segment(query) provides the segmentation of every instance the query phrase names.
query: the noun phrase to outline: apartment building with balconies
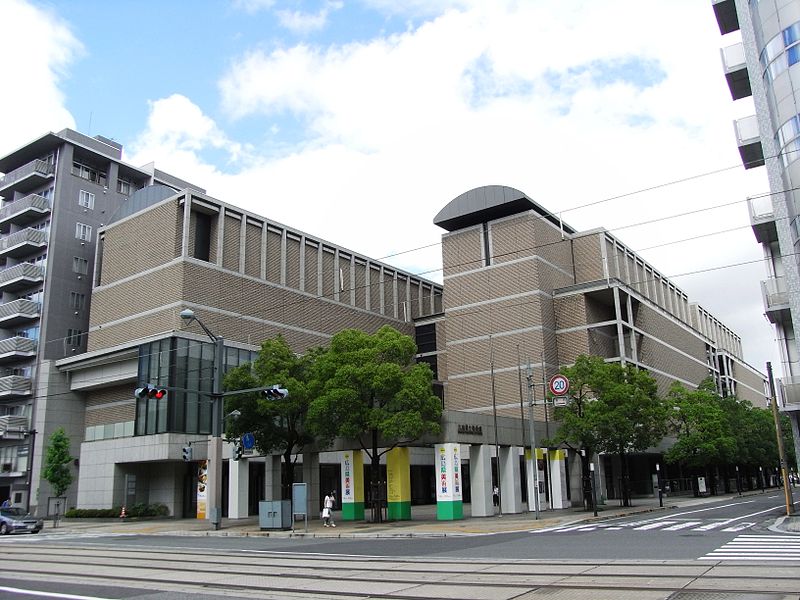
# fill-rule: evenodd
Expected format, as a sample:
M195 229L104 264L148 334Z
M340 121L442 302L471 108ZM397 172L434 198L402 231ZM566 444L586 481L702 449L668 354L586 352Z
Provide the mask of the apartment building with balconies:
M138 189L157 184L184 188L188 185L152 168L140 169L122 162L122 145L101 136L91 137L66 129L57 133L49 133L0 158L0 307L0 498L39 509L40 514L53 513L55 501L46 482L40 478L43 453L51 433L61 426L72 437L74 455L84 434L83 407L76 404L52 375L53 361L81 353L86 350L97 230L112 219ZM74 504L75 490L66 503Z
M725 45L721 52L724 72L733 101L751 97L756 113L735 122L734 128L744 168L765 167L770 192L762 197L749 199L751 225L757 241L763 248L767 277L762 283L765 316L773 324L780 352L782 376L776 383L779 407L788 415L792 424L796 453L800 454L800 357L796 336L800 328L800 178L800 48L800 0L713 0L712 5Z

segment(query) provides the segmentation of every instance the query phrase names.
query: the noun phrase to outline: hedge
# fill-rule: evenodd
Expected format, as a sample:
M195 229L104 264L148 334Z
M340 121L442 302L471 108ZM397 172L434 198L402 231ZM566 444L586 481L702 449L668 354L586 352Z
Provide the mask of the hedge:
M126 508L126 517L164 517L169 516L169 510L167 506L161 503L149 505L144 503L137 503ZM119 518L122 511L121 507L106 509L85 509L71 508L63 515L67 518Z

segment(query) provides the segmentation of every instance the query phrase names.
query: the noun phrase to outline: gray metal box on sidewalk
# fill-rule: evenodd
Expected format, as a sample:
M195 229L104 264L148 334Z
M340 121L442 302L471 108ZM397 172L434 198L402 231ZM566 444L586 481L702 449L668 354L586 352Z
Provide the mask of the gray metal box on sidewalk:
M259 501L259 526L261 530L270 529L291 529L291 500L279 500L277 501Z

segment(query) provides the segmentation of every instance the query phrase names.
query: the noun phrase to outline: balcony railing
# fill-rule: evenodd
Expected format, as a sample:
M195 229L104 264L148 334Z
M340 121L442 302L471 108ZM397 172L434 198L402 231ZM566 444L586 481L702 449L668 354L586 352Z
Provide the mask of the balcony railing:
M49 213L51 209L50 200L38 194L31 194L20 199L5 205L0 210L0 224L8 222L19 224L25 224L36 220Z
M784 277L778 277L762 281L762 289L765 300L765 306L769 309L786 306L788 303L788 296Z
M733 101L743 98L751 96L752 92L748 73L743 45L741 42L721 49L721 52L725 75Z
M0 398L5 399L22 397L30 395L32 390L31 383L31 378L19 375L11 375L0 377Z
M0 256L13 257L24 256L42 248L47 245L48 239L48 231L31 228L27 228L0 238Z
M21 439L30 428L30 424L29 417L18 415L4 415L0 417L0 436L5 438L10 437Z
M54 174L54 167L51 163L38 159L36 159L6 174L0 181L0 191L7 191L11 188L20 191L24 191L32 189L44 183L48 178L52 178Z
M9 327L17 323L27 321L38 318L40 313L40 303L25 299L18 299L7 303L0 304L0 327Z
M4 360L24 358L35 356L38 344L37 340L16 336L0 340L0 361Z
M735 121L734 126L737 138L737 142L744 167L747 169L764 165L764 158L757 118L754 114Z
M777 241L777 232L773 207L770 197L759 197L757 198L748 198L748 204L750 215L751 226L758 242L763 244Z
M43 266L30 263L20 263L20 264L0 270L0 291L7 291L16 290L35 285L44 281L45 270Z
M780 400L780 407L782 411L800 411L800 377L785 377L778 380L778 388L780 392L779 396Z

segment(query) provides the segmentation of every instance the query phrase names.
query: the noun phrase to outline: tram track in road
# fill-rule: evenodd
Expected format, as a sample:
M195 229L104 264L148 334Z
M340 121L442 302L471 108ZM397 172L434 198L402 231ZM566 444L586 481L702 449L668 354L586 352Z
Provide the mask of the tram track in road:
M759 598L781 600L800 596L800 581L795 573L799 565L745 565L684 561L589 561L457 559L329 555L260 551L215 551L179 548L133 549L50 544L6 545L1 571L5 577L18 577L27 581L61 581L74 584L100 584L163 590L178 589L195 593L281 598L361 598L402 600L513 599L534 592L582 592L619 590L619 598L643 600L667 598L676 592L745 594L759 592Z

